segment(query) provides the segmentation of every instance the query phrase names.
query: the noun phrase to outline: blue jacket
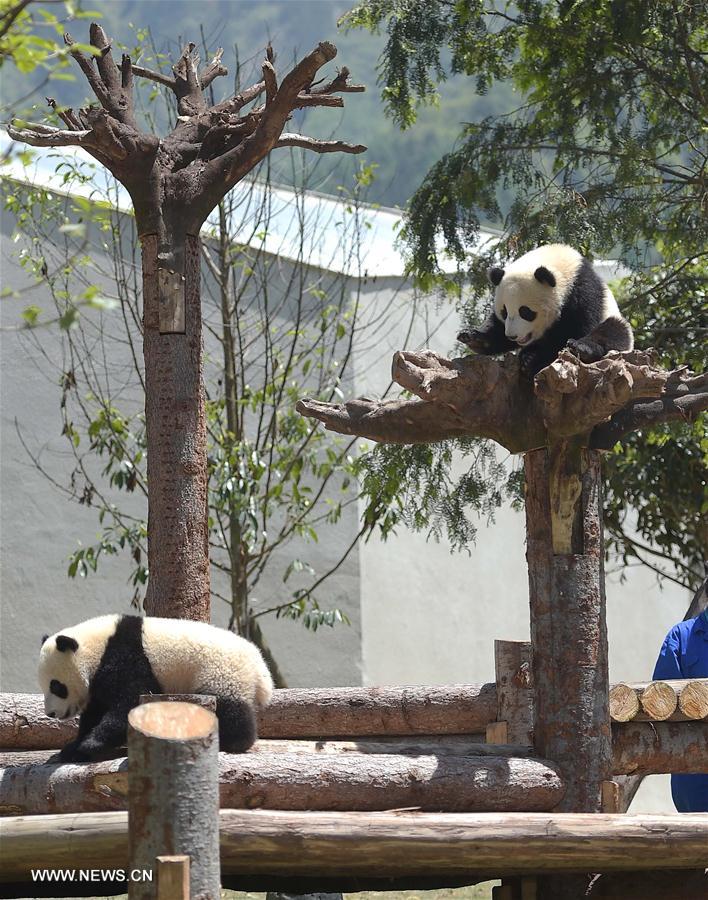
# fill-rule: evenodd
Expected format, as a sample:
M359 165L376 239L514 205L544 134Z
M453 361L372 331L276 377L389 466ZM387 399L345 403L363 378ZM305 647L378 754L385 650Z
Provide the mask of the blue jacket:
M708 678L708 610L704 610L698 617L684 621L674 626L668 634L662 646L653 674L655 680L698 678ZM672 796L678 812L708 812L708 774L696 774L694 775L671 775Z

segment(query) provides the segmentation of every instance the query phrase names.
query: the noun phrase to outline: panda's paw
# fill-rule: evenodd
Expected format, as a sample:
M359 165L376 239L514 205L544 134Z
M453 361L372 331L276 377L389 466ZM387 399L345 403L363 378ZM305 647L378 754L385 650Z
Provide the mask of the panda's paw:
M543 366L539 358L534 352L522 351L519 355L519 364L521 375L531 381Z
M94 757L91 747L84 742L78 740L74 740L65 746L59 753L59 762L66 763L78 763L91 761Z
M490 352L491 346L491 342L489 337L484 331L474 330L460 332L457 337L457 341L464 344L477 353L486 354Z
M566 347L584 363L590 363L599 360L604 354L602 349L596 342L585 339L573 339L568 341Z

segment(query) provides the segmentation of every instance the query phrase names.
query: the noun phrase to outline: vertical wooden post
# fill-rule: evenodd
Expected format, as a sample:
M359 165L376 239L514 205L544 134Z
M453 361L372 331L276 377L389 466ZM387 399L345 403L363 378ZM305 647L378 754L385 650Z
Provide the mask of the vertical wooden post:
M507 743L531 746L533 742L533 706L531 690L532 674L531 646L529 642L494 640L495 658L495 676L497 695L497 721L506 723L506 731Z
M611 736L609 710L609 683L604 582L600 454L567 441L529 452L525 455L526 495L527 557L529 573L534 717L534 747L540 755L558 764L568 788L556 810L566 812L600 812L602 808L602 783L611 778ZM556 876L539 879L539 891L544 900L569 900L583 895L587 876Z
M129 713L128 751L129 856L131 869L153 870L153 881L130 882L129 900L155 900L158 896L158 857L187 855L190 861L189 876L190 896L202 900L220 900L218 751L218 727L216 715L200 706L178 702L152 702L137 707Z

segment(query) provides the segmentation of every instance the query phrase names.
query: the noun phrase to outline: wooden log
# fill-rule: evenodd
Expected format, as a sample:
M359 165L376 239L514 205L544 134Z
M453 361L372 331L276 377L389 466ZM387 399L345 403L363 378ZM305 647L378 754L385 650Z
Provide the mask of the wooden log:
M312 689L283 689L275 691L273 701L259 714L259 734L263 737L350 737L382 735L445 734L464 734L484 732L487 724L496 719L496 686L492 683L480 685L469 685Z
M615 775L611 780L603 782L602 789L602 812L611 813L623 813L627 812L635 795L643 780L644 775Z
M625 722L633 720L638 714L641 708L638 693L632 686L624 683L619 683L610 688L609 696L610 712L611 720L615 722Z
M253 754L273 752L325 754L360 753L415 755L494 756L533 756L532 748L516 745L491 746L485 740L485 735L448 735L439 737L424 736L416 737L362 738L350 741L340 740L319 740L259 739L246 753ZM0 768L42 764L53 761L58 762L56 750L13 751L0 751ZM123 747L105 757L116 759L123 758L127 752Z
M190 900L190 857L185 855L178 855L174 856L157 856L156 861L157 891L156 900Z
M708 717L708 679L686 681L677 686L679 697L679 709L681 714L688 720L700 720Z
M397 687L298 689L275 690L272 704L259 712L259 735L268 738L308 738L458 734L483 734L487 724L497 718L496 686L492 683L421 687ZM59 749L76 737L78 719L61 721L45 716L42 696L38 694L0 694L0 747L10 749Z
M658 681L626 684L622 683L613 686L610 691L610 704L612 720L617 722L634 721L698 721L708 717L708 679L686 679L682 680Z
M158 870L158 881L130 880L128 900L179 899L174 892L168 893L175 886L170 872L163 871L164 891L160 883L161 869L156 860L164 856L188 858L189 893L200 900L220 900L218 737L218 722L214 713L196 704L177 702L154 702L135 707L128 715L128 769L129 857L131 870ZM184 871L176 873L183 879Z
M531 691L532 667L530 642L495 640L494 644L495 660L495 674L497 705L497 720L507 722L507 742L511 744L532 746L533 742L533 696Z
M642 711L648 719L654 721L662 721L667 719L678 709L678 696L671 684L665 681L654 681L649 683L641 693L639 697Z
M258 810L225 810L220 813L221 855L224 874L289 876L319 874L325 877L459 876L473 882L478 873L489 878L545 872L601 871L616 872L662 868L691 869L705 865L705 849L708 844L708 814L636 815L529 813L448 814L400 812L293 812ZM41 856L42 866L66 868L67 864L81 868L126 867L128 856L127 814L119 812L58 816L19 817L0 820L0 882L28 881Z
M250 808L376 810L412 807L429 810L473 811L486 810L551 810L562 798L564 787L553 766L540 760L505 756L455 756L340 753L336 754L265 752L256 754L219 754L220 801L222 808ZM6 815L29 815L123 809L127 799L126 761L118 759L86 764L51 764L14 767L0 771L0 811Z
M613 769L617 775L641 775L675 773L708 773L708 721L698 722L671 722L639 723L635 722L612 725L613 747Z
M609 687L603 565L603 549L600 495L601 487L599 454L564 442L551 448L531 451L525 455L527 540L533 656L534 742L537 754L555 759L569 785L558 811L599 811L601 807L601 785L612 773L612 754L609 711Z

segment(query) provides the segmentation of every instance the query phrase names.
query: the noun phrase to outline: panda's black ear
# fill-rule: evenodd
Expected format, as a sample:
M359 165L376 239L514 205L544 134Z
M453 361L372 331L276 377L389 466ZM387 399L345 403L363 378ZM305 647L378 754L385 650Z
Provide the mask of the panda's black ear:
M556 280L553 274L544 266L540 266L534 271L534 276L540 283L544 283L548 285L552 288L556 286Z
M498 286L502 279L504 275L505 269L498 267L492 267L487 270L487 276L492 285Z
M43 646L49 638L49 634L44 634L41 640L41 645Z
M56 642L57 649L61 652L69 651L74 652L78 650L79 644L74 638L66 635L57 635Z

